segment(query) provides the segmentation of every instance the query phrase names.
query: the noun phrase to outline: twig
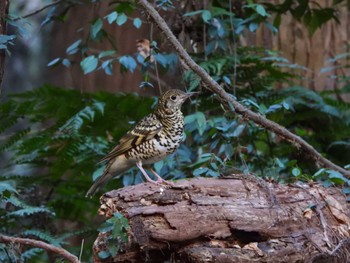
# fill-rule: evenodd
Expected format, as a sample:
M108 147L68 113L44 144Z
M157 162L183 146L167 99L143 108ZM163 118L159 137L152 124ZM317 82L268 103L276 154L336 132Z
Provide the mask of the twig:
M157 85L158 83L159 94L160 94L164 93L162 92L162 88L160 82L159 74L158 69L158 65L156 57L154 55L154 66L156 75ZM151 23L150 30L150 49L153 41L153 23ZM154 0L154 5L156 1ZM152 48L151 51L152 52ZM152 53L150 54L152 55Z
M61 0L54 2L50 4L46 5L39 9L34 11L33 12L21 17L16 17L18 18L13 19L13 21L17 21L23 19L33 16L45 10L46 9L59 4L65 1L66 0Z
M232 35L233 45L234 64L233 82L233 95L236 96L236 92L237 74L237 44L236 39L234 26L233 21L232 4L232 0L229 1L230 15L230 23Z
M327 223L323 213L321 209L319 203L316 207L316 211L318 214L319 215L323 230L324 237L323 239L328 246L329 247L331 248L333 244L331 242L328 235L327 230Z
M84 243L84 239L82 239L80 252L79 255L79 261L81 261L82 253L83 253Z
M81 263L76 256L72 254L66 250L62 248L57 247L42 241L27 238L9 237L11 236L0 235L0 243L17 243L35 247L41 248L47 251L55 253L64 258L70 262L75 263Z
M350 178L350 172L326 159L308 143L300 137L292 133L282 126L250 110L238 102L229 94L215 81L208 75L206 71L197 64L196 64L176 38L164 20L154 8L152 5L145 0L139 0L139 2L147 11L172 45L183 60L202 80L206 84L205 87L217 95L222 103L226 104L231 104L233 107L235 112L243 116L244 119L247 119L252 121L275 133L289 142L298 148L302 148L306 152L313 158L318 166L327 168L338 171L348 178Z
M330 255L334 256L339 250L340 248L349 244L350 239L348 238L341 240L337 246L330 252Z

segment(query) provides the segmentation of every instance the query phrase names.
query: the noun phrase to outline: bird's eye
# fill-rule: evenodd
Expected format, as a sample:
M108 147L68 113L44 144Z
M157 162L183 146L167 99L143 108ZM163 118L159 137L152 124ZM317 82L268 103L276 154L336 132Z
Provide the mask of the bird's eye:
M172 100L176 100L177 97L174 95L172 95L171 98Z

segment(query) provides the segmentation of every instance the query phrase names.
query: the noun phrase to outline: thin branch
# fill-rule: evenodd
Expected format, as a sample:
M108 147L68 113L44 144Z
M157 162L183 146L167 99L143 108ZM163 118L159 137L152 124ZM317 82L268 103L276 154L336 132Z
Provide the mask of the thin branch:
M84 247L84 239L82 239L80 252L79 255L79 261L81 261L81 259Z
M11 236L0 235L0 243L17 243L26 245L30 246L44 249L46 251L54 253L73 263L81 263L77 257L66 250L62 248L57 247L42 241L27 238L9 237Z
M292 133L284 127L272 121L265 118L265 117L250 110L238 102L229 94L215 81L210 76L206 71L202 68L191 58L183 47L176 38L164 20L154 8L152 5L145 0L139 0L139 3L144 7L167 38L173 46L179 55L189 67L191 69L199 76L206 85L204 85L207 89L216 94L220 100L224 105L233 107L235 113L242 115L244 119L250 120L275 133L282 138L283 138L298 148L302 149L315 160L317 166L331 169L339 172L348 178L350 178L350 172L325 158L308 143L300 137Z
M50 4L46 5L39 9L34 11L33 12L28 14L24 16L13 19L13 21L17 21L23 19L33 16L45 10L46 9L59 4L65 2L65 0L60 0L55 2L54 2Z

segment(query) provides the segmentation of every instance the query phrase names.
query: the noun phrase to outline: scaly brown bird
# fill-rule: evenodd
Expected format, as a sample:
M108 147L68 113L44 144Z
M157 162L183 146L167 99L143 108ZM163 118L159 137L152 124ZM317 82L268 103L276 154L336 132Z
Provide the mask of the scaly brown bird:
M170 154L176 151L180 144L183 138L184 126L184 118L181 111L181 107L185 100L197 93L186 93L177 89L172 89L162 94L159 99L158 104L154 112L145 117L130 131L121 138L118 145L99 162L108 162L102 175L96 180L88 191L86 196L92 196L111 179L114 177L118 178L125 171L136 165L140 170L148 182L159 184L167 184L168 182L161 178L152 168L151 172L157 177L157 181L152 180L141 165L148 165L160 161Z

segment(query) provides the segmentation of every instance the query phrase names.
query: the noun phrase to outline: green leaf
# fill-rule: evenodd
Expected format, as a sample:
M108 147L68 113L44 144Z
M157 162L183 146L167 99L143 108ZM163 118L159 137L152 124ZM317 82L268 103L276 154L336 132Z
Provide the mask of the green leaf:
M234 131L232 135L234 137L239 137L242 133L244 130L246 126L245 124L240 124Z
M279 168L285 168L285 167L284 163L278 158L275 158L275 161Z
M61 61L61 58L55 58L54 60L50 61L47 65L48 67L56 65Z
M323 187L327 188L333 185L334 183L330 180L328 179L324 181L322 185L323 185Z
M137 64L134 58L128 55L124 56L123 56L119 58L119 61L122 66L127 70L131 71L132 72L134 71L137 65Z
M264 17L266 17L268 15L265 9L262 5L258 4L256 6L256 12L260 15Z
M160 162L156 162L154 165L155 171L158 173L160 173L161 170L164 165L164 161L158 161Z
M101 259L106 259L110 257L112 255L107 251L101 251L98 253L98 257Z
M210 165L211 166L213 170L218 170L218 166L215 164L217 163L211 162Z
M196 169L195 169L192 174L197 177L198 176L199 176L206 173L209 169L206 167L201 167Z
M91 55L83 59L80 63L80 65L84 72L84 74L87 74L93 71L97 68L98 63L98 59L93 55Z
M217 171L213 171L215 170L208 169L207 173L205 174L208 176L215 177L217 177L221 174Z
M135 1L119 1L119 2L115 10L119 13L127 13L129 14L133 12L135 8L135 3L132 3Z
M115 11L114 11L111 13L104 17L107 19L107 20L109 24L112 24L115 20L116 22L117 16L118 18L118 13Z
M76 41L72 44L66 49L66 53L70 55L74 54L78 51L78 47L82 41L81 39L80 39Z
M336 171L330 170L327 171L327 172L329 175L329 179L333 182L337 184L343 184L343 183L348 181L348 179L343 176L343 175Z
M210 22L209 21L212 17L211 13L209 13L211 12L207 10L203 10L202 15L201 15L204 22L206 23Z
M139 18L135 18L133 22L133 24L138 30L142 25L142 20Z
M212 17L212 15L210 11L206 10L196 10L198 11L189 12L184 14L183 16L185 17L189 16L193 16L201 14L201 16L203 20L203 21L207 23Z
M258 27L258 24L253 22L249 24L249 29L251 32L255 32Z
M121 26L122 25L127 21L127 17L124 13L120 13L122 14L119 14L117 19L116 21L117 25Z
M297 177L297 176L301 175L301 170L298 168L296 167L292 169L292 172L293 176Z
M343 187L342 190L343 193L347 195L349 195L350 193L350 187Z
M94 40L96 38L98 34L101 30L103 26L103 23L101 18L98 18L95 22L91 27L91 35Z
M204 10L196 10L198 11L189 12L184 14L183 16L185 17L190 16L194 16L202 13Z
M62 64L66 67L69 68L71 66L71 62L67 59L66 58L62 60Z
M1 34L0 37L0 43L2 44L7 42L16 38L16 36L14 35L7 35Z
M115 54L117 52L114 50L106 50L108 51L103 51L99 53L98 58L100 59L104 57L110 56Z

